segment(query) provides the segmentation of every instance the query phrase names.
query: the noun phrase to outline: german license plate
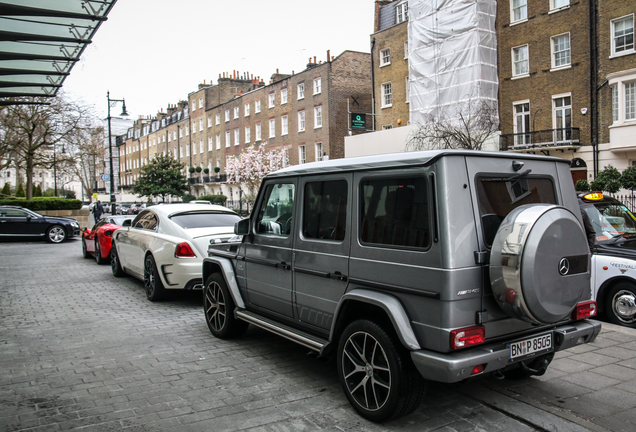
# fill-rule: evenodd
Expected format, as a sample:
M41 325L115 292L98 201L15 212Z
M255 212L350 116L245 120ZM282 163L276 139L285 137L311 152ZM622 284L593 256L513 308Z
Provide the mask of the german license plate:
M538 353L543 353L552 351L553 347L553 333L547 333L541 335L532 337L511 343L508 345L510 349L510 360L513 360L531 356Z

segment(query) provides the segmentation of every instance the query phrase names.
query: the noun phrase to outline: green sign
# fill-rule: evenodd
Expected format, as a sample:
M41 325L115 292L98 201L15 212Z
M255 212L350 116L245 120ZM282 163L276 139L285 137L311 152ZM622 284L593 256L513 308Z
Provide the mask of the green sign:
M351 113L351 129L354 130L366 130L366 114L356 113Z

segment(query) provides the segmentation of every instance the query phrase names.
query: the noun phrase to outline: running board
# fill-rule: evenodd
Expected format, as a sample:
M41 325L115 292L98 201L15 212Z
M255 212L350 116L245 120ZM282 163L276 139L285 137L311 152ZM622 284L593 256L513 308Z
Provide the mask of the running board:
M320 353L328 343L328 341L286 325L277 322L252 312L244 310L236 310L236 316L237 318L276 334L310 349Z

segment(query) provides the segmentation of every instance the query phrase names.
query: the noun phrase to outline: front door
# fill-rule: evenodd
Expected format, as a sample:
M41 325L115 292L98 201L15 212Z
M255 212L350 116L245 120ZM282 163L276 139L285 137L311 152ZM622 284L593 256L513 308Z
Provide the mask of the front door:
M300 210L299 229L294 229L296 240L294 267L294 290L296 294L296 308L297 318L304 323L326 330L330 329L338 302L344 294L348 284L350 242L351 230L346 228L351 225L351 174L330 177L320 176L305 178L300 182L299 189L302 206Z
M261 187L264 191L255 209L256 218L254 219L253 234L245 244L245 266L247 298L249 304L265 311L275 313L289 318L293 317L292 296L292 254L293 240L292 233L295 210L296 180L270 181Z

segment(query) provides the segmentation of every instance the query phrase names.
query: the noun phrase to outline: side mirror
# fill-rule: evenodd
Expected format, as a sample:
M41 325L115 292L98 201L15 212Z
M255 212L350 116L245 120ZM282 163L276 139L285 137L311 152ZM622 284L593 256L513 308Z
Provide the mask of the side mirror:
M234 233L237 235L250 235L250 219L243 219L235 223L234 229Z
M26 218L27 222L31 221L32 220L32 216L31 215L27 215Z
M122 227L130 227L132 224L132 219L125 219L122 224Z
M84 232L88 231L88 228L85 227L80 229L82 230L80 231Z

